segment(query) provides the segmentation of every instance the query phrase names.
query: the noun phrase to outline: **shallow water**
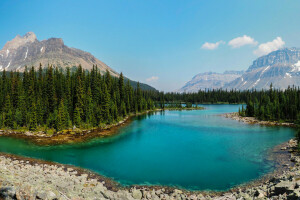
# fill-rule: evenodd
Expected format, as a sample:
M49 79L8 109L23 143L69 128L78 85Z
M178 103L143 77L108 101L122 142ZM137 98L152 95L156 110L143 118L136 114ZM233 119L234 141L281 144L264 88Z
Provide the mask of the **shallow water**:
M225 190L242 183L256 179L274 169L274 163L266 160L268 150L279 144L291 139L295 133L293 129L285 127L265 127L257 125L249 125L219 116L218 114L237 111L240 105L204 105L207 110L157 112L150 115L139 116L127 126L119 130L117 135L103 139L97 138L85 143L42 147L22 140L0 136L0 152L4 152L68 164L74 165L89 169L111 178L125 185L139 184L154 185L152 184L175 186L193 190Z

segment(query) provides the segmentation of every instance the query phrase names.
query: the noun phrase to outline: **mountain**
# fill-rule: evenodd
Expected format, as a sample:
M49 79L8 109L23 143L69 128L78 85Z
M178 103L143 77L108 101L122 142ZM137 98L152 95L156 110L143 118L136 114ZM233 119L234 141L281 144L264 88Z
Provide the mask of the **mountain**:
M289 86L295 85L296 86L300 86L300 49L296 48L286 48L271 52L267 55L257 58L253 63L243 75L235 80L225 85L224 88L230 89L235 88L241 90L245 90L254 88L257 89L268 89L272 82L273 87L280 89L285 89Z
M200 73L193 77L191 81L187 82L182 88L177 91L180 92L188 92L186 93L196 92L200 90L211 89L217 89L221 88L227 83L234 80L239 77L243 74L243 71L226 71L223 73L210 72Z
M65 45L62 39L58 38L52 38L45 40L39 41L36 36L33 32L29 32L23 36L18 35L12 40L7 42L4 46L2 50L0 50L0 71L6 70L7 71L23 71L25 68L25 66L31 67L32 66L38 67L41 63L43 67L47 67L49 65L56 67L74 67L80 64L83 68L88 70L92 69L93 65L97 65L99 70L103 73L105 73L107 69L113 76L117 77L120 75L104 63L89 53L78 49L69 47ZM156 89L146 84L141 83L140 85L142 89L147 90L156 90ZM136 88L137 82L130 80L132 86Z
M107 69L114 76L118 76L118 73L113 70L104 63L93 56L89 53L75 48L71 48L65 45L62 39L58 38L52 38L45 40L39 41L36 36L33 32L29 32L23 36L18 35L12 40L7 42L4 46L2 50L0 50L0 69L2 72L5 68L6 71L20 70L20 71L24 70L25 64L29 67L34 66L39 66L41 62L43 67L48 66L48 64L52 65L56 67L71 67L80 65L85 69L91 69L93 65L97 65L101 72L105 72Z

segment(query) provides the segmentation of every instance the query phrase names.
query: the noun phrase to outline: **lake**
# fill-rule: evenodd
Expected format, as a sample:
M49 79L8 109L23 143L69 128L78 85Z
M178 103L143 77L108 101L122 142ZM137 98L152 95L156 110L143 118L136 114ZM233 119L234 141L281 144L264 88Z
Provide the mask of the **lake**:
M83 167L111 178L125 185L137 184L150 185L168 185L193 190L225 190L237 185L256 179L273 170L275 164L266 159L268 150L294 137L295 132L292 128L282 127L267 127L256 125L249 125L220 116L219 114L238 111L239 105L203 105L207 110L181 111L172 111L158 112L137 117L128 125L118 130L116 135L105 138L96 138L86 143L50 146L38 146L23 140L5 137L0 137L0 152L5 152L35 158Z

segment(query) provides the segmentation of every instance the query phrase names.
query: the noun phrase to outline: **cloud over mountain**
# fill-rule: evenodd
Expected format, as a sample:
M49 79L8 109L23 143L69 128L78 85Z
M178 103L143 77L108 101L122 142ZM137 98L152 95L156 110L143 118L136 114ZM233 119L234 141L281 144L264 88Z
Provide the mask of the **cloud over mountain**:
M273 41L260 44L257 49L253 52L255 55L262 56L267 54L273 51L275 51L281 48L285 45L285 43L282 39L281 37L278 37L273 40Z

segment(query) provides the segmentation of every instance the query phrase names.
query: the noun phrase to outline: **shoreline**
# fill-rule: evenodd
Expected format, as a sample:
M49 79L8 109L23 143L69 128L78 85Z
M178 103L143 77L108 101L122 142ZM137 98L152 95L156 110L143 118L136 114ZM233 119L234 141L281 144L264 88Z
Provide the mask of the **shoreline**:
M293 123L283 122L271 121L267 121L259 120L254 117L243 117L238 114L238 112L234 112L232 113L228 113L222 114L220 115L226 118L229 118L233 120L239 121L248 124L255 124L269 126L280 126L291 127L295 127L297 126Z
M99 137L101 138L115 135L120 128L125 126L129 124L133 119L133 118L141 115L145 115L153 112L168 111L198 110L202 110L205 108L199 107L197 108L170 108L150 110L135 114L132 114L127 116L119 122L103 127L80 130L67 129L67 130L54 133L53 135L48 135L44 132L36 132L26 131L24 132L11 129L4 130L0 130L0 137L4 136L27 140L35 144L40 145L55 145L66 144L86 142L87 141Z

